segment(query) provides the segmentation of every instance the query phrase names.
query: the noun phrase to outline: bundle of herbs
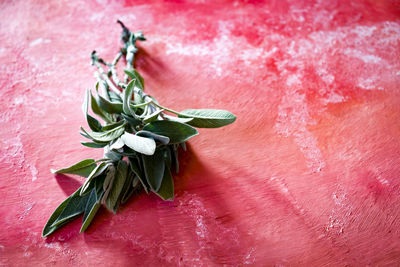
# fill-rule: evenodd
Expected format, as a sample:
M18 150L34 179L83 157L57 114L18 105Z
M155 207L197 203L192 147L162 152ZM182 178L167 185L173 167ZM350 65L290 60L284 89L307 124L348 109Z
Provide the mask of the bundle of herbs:
M174 200L174 184L170 169L179 172L178 147L186 149L185 142L199 133L194 127L203 128L217 128L233 123L236 118L233 114L225 110L205 109L189 109L178 112L160 105L155 98L144 93L144 79L134 67L134 59L138 49L135 42L146 40L142 32L131 32L122 22L118 21L122 28L121 38L123 45L112 62L108 63L97 55L95 51L91 54L92 64L97 67L96 76L98 80L94 94L88 89L85 95L83 109L90 131L81 128L80 134L90 141L81 143L85 146L104 149L104 156L101 160L86 159L66 168L51 171L60 174L73 174L82 176L86 178L84 184L58 206L49 219L42 232L44 237L49 235L78 216L83 214L83 221L80 232L85 231L90 224L101 204L115 213L120 205L125 203L134 193L143 189L147 193L153 192L164 200ZM122 82L118 76L116 66L123 57L126 62L125 74ZM94 117L88 114L89 104L93 113L103 120L103 124Z

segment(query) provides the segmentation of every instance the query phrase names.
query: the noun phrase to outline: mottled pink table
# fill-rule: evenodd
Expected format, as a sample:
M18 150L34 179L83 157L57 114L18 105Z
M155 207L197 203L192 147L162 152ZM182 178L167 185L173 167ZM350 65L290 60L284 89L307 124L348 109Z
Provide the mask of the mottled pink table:
M400 5L398 1L176 1L44 1L6 1L0 4L0 266L54 265L95 266L163 265L180 266L241 265L274 266L336 266L400 265ZM93 88L95 80L89 58L93 48L109 60L119 48L120 27L114 22L120 18L130 28L143 30L149 41L142 43L136 66L145 78L147 90L162 103L175 109L194 108L225 108L236 114L238 118L234 124L222 129L200 131L200 135L190 141L190 148L181 161L181 173L175 176L176 193L174 202L163 202L154 195L137 195L114 216L103 208L86 233L79 234L80 218L46 239L41 238L41 230L54 208L83 182L81 178L50 174L50 168L59 168L88 157L100 158L103 151L82 147L79 126L86 124L80 108L85 89Z

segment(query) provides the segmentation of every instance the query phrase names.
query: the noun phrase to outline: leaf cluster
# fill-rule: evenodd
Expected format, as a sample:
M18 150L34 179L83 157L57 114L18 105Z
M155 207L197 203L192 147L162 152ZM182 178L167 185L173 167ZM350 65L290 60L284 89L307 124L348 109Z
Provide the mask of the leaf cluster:
M144 80L137 70L133 68L133 59L137 50L136 41L146 40L141 32L132 33L120 22L123 29L121 37L123 46L112 63L108 63L92 52L92 62L98 69L97 75L98 79L95 89L86 91L82 109L90 129L81 128L80 134L88 140L81 143L88 148L104 148L104 156L101 160L87 159L83 160L69 167L51 171L54 173L79 175L86 178L83 185L56 208L44 228L42 235L47 236L78 216L83 214L81 232L85 231L90 224L101 205L115 213L120 205L125 203L134 193L142 189L147 193L153 193L165 200L174 200L174 185L171 170L179 171L178 151L180 147L186 148L185 143L191 138L199 134L196 128L218 128L234 122L236 118L233 114L225 110L203 109L189 109L178 112L160 105L155 99L144 92L145 85ZM120 81L115 71L115 67L121 57L125 57L126 64L125 75L125 82ZM103 66L108 67L108 72L104 71Z

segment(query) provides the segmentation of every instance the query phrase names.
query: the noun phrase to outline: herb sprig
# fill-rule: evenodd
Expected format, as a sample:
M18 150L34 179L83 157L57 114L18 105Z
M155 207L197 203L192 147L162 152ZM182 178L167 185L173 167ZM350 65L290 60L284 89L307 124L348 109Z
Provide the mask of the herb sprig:
M118 21L122 28L121 38L123 45L111 63L107 63L104 59L100 58L94 50L91 56L92 64L97 67L96 76L98 80L93 95L90 89L86 91L83 109L90 131L81 127L81 135L90 141L81 143L87 147L104 149L104 156L101 160L87 159L83 160L69 167L51 171L54 173L79 175L86 178L84 184L58 206L49 219L42 232L43 237L47 236L83 213L83 220L80 232L85 231L90 224L101 205L105 205L107 209L115 213L120 205L125 203L134 193L143 189L147 193L153 192L164 200L174 200L174 185L171 170L179 171L178 148L181 147L186 150L185 142L199 133L194 127L203 128L217 128L233 123L236 118L233 114L225 110L205 109L188 109L178 112L160 105L155 98L144 92L144 79L134 67L134 60L138 49L135 42L146 40L142 32L131 32L122 22ZM123 57L126 63L125 74L123 81L119 79L116 66ZM104 124L88 113L89 104L93 113L103 120ZM168 112L176 116L166 114Z

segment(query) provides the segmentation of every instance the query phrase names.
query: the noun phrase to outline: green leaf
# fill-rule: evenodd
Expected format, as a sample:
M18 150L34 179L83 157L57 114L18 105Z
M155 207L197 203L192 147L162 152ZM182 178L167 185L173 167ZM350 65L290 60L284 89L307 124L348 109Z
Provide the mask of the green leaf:
M236 116L229 112L225 110L209 109L188 109L180 112L179 117L193 118L193 120L187 123L195 127L202 128L216 128L228 125L232 123L236 120Z
M172 201L174 198L174 184L172 176L170 171L169 168L166 167L164 171L164 175L162 181L162 183L160 189L156 192L155 192L158 196L164 200L168 200Z
M143 137L125 132L121 137L121 139L124 143L127 146L136 151L145 155L153 155L155 151L156 147L156 144L154 140L155 139Z
M122 102L122 100L120 95L115 93L116 92L111 91L108 91L108 93L110 97L110 101L115 102L123 103Z
M79 175L84 177L88 177L91 172L96 168L96 164L94 159L86 159L84 160L79 162L69 167L60 169L58 170L51 170L52 173L65 174L74 174Z
M102 132L93 132L89 133L81 127L81 130L88 136L93 140L97 142L108 142L113 140L117 138L123 134L125 130L125 124L123 124L121 125L108 131Z
M93 96L90 91L89 92L91 99L91 107L93 112L100 117L105 121L108 123L112 123L113 122L113 118L112 115L105 112L99 107L96 100Z
M134 88L135 82L135 80L131 80L131 81L124 90L123 93L123 112L128 115L130 115L134 117L136 117L136 116L130 105Z
M137 132L136 135L146 137L150 137L154 139L155 141L159 141L161 143L165 145L169 143L170 140L169 137L164 136L160 135L147 131L142 130L142 131Z
M144 79L134 68L132 71L125 69L124 71L131 79L135 80L135 86L141 89L142 90L144 90Z
M150 186L151 190L156 192L158 191L161 185L162 179L164 174L165 164L163 151L157 150L156 150L154 154L155 155L149 156L143 155L142 160L143 158L143 163L145 175L147 181Z
M136 175L128 168L128 174L126 179L122 191L121 189L120 199L119 203L123 204L127 201L132 194L133 192L132 184L134 179Z
M146 180L145 175L141 169L140 166L141 168L140 164L142 163L141 160L136 159L138 158L129 157L129 164L131 169L135 174L137 176L143 187L147 194L148 192L149 194L149 186Z
M108 113L113 114L118 113L116 114L122 113L123 109L123 104L119 102L112 102L104 98L100 95L97 95L96 100L99 107Z
M123 123L124 125L124 121L120 120L122 121L119 121L115 123L109 124L102 127L102 131L107 131L117 128L117 127L122 125Z
M103 143L87 142L81 142L81 144L87 147L94 148L102 148L106 146L107 144L108 143Z
M94 187L90 193L84 211L83 221L81 226L80 233L81 233L86 230L92 221L100 206L100 203L98 198L97 197L97 191L95 187Z
M79 194L71 197L69 201L61 213L58 217L53 223L52 226L56 226L64 223L67 222L83 213L85 209L87 201L89 197L89 194L84 194L86 195L80 196Z
M122 160L118 162L117 170L116 171L115 176L110 193L107 198L106 201L106 205L109 210L111 210L115 213L116 213L116 209L115 208L118 203L117 202L121 193L123 187L127 176L128 166L126 162Z
M65 220L64 224L60 224L53 226L53 224L63 211L71 199L72 198L76 196L79 196L79 193L81 189L81 186L79 189L72 194L59 205L52 214L48 220L42 232L42 237L45 237L49 235L61 227L67 222Z
M170 138L170 143L180 143L186 141L192 137L198 135L198 131L194 128L189 125L173 121L162 120L158 121L154 121L144 126L143 130L148 131L160 135L166 136Z
M174 121L182 123L187 123L191 121L192 120L194 119L192 118L182 118L171 116L167 114L164 114L164 116L167 120Z
M158 117L160 113L161 113L165 110L161 109L160 110L156 110L158 111L151 113L153 114L147 115L147 116L143 118L143 122L146 123L147 123L157 120Z
M85 116L88 124L92 131L100 131L102 126L98 120L88 114L88 110L89 96L90 92L88 89L85 94L84 103L83 101L82 109Z
M89 187L92 180L97 177L104 173L111 164L110 162L102 162L98 165L97 165L89 175L82 186L82 188L80 194L81 195L85 194L85 193Z
M121 114L121 115L124 119L126 121L132 126L135 127L141 124L142 122L141 120L137 119L125 114Z

